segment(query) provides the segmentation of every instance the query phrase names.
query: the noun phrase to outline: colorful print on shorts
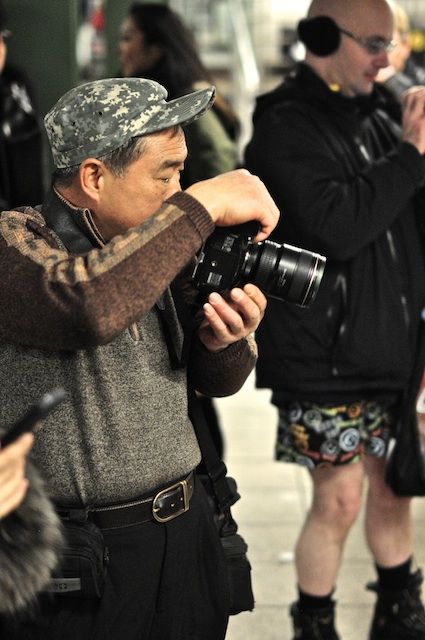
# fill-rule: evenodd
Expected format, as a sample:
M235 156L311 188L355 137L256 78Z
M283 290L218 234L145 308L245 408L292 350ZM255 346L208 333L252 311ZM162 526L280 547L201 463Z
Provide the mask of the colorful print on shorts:
M337 406L328 404L322 405L305 401L289 403L279 409L279 420L275 456L278 461L294 462L311 469L318 466L341 465L357 461L365 454L380 458L385 456L395 418L395 408L372 401L361 401Z

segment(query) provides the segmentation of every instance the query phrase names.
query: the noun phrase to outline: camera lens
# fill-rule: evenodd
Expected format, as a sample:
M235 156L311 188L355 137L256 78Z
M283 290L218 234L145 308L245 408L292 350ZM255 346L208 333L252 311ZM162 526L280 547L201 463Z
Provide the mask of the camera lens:
M266 240L255 244L250 244L247 251L243 268L243 279L257 285L263 292L272 297L306 307L313 301L317 293L324 271L326 260L323 256L288 244L280 244Z
M316 296L324 271L326 260L323 256L288 244L281 244L267 240L257 243L251 242L254 234L247 224L218 229L210 236L199 253L192 275L193 284L200 292L201 297L213 291L226 291L236 286L242 286L249 282L255 284L268 296L307 308Z

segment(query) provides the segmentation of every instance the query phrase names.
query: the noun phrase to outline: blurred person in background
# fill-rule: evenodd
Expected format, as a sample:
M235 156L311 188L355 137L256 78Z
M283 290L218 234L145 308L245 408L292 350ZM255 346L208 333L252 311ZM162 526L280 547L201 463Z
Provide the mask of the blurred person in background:
M134 2L130 7L127 16L121 26L118 53L121 64L121 72L124 77L137 76L155 80L166 88L170 99L213 84L213 80L201 59L193 34L179 15L167 6L153 3ZM188 154L181 176L181 185L184 190L196 181L207 179L235 168L238 163L236 142L239 129L238 117L221 94L216 92L216 99L212 108L203 118L184 127ZM224 448L223 437L213 399L201 396L200 400L218 452L222 457Z
M323 254L328 259L318 295L310 309L302 309L270 299L266 315L256 334L259 347L256 386L272 389L272 403L278 408L278 429L275 452L277 460L307 467L312 483L312 502L295 547L298 598L291 608L296 640L337 640L334 597L346 539L360 512L365 494L365 536L378 579L374 585L377 598L368 640L425 640L425 613L421 597L422 571L414 563L409 499L395 495L385 481L387 448L399 419L417 362L422 310L425 304L425 260L423 240L425 125L425 87L410 88L403 98L402 127L385 113L386 97L380 84L375 82L378 72L389 65L388 55L393 47L393 15L387 0L312 0L306 18L298 24L298 35L307 48L306 61L287 73L278 88L258 98L254 116L254 134L246 150L246 166L263 180L283 214L275 231L275 240L287 242Z
M393 50L388 53L389 66L381 69L377 77L377 81L380 82L400 100L403 92L411 87L415 85L420 85L425 83L425 70L421 69L415 62L412 57L411 34L411 29L409 17L405 9L395 1L389 0L389 4L393 12L394 20L394 26L393 39L395 46Z
M124 77L136 76L155 80L167 89L169 99L173 99L189 92L214 84L200 57L193 34L183 22L179 15L167 6L159 4L136 2L130 6L127 18L122 22L118 54L121 64L121 72ZM206 179L235 168L237 163L237 154L235 142L239 128L238 119L226 100L218 93L212 109L206 114L204 118L185 127L185 135L189 153L181 178L182 189L199 180Z
M12 35L7 26L6 13L0 4L0 210L23 205L35 205L42 200L44 188L43 179L43 158L41 128L35 106L33 92L29 82L21 70L7 63L7 40Z

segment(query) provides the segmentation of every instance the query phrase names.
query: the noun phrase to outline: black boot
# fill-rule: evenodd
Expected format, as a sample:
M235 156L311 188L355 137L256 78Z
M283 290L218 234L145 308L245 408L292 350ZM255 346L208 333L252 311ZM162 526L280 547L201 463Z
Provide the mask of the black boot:
M401 591L382 590L377 583L369 584L368 588L376 592L378 596L371 628L368 640L425 640L425 611L421 599L421 585L423 581L422 571L419 569L414 573L410 575L407 587Z
M293 619L294 635L294 640L340 640L334 626L335 612L335 602L332 602L331 606L311 611L301 611L297 602L291 606L290 613Z

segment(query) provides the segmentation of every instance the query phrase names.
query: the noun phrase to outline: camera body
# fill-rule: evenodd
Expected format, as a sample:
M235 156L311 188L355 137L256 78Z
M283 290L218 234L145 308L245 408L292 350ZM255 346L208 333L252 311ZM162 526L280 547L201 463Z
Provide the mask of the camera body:
M258 232L258 223L251 222L242 225L223 227L217 227L213 234L207 239L198 255L192 278L194 285L202 294L207 295L213 291L224 292L236 286L242 286L249 282L255 284L267 295L276 299L293 303L307 308L316 296L324 270L326 259L321 255L286 244L281 244L267 240L255 244L252 240Z

